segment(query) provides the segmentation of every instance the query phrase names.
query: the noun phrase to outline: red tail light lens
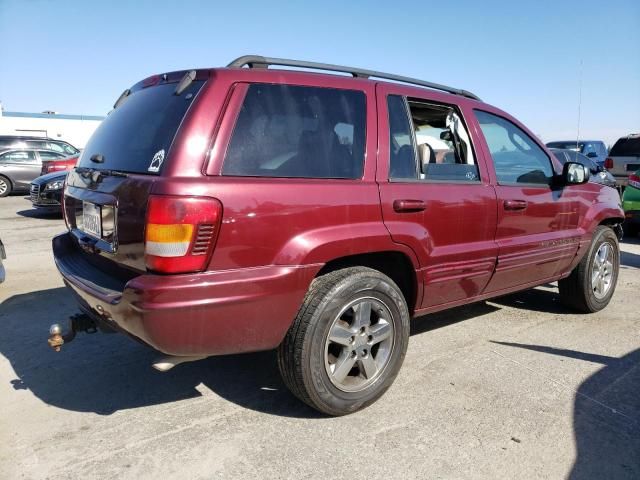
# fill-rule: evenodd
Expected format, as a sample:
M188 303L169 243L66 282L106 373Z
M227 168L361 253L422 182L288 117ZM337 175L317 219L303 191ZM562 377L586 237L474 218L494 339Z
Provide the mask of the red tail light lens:
M65 162L43 162L41 172L42 175L54 172L70 170L74 168L73 164Z
M147 269L163 273L181 273L201 271L206 268L217 239L222 213L222 205L217 199L203 197L190 197L153 195L149 197L145 237L145 260Z
M635 188L640 189L640 176L639 176L635 174L631 174L628 179L628 185L629 185Z
M604 168L609 169L613 168L613 159L609 157L605 159L604 164Z

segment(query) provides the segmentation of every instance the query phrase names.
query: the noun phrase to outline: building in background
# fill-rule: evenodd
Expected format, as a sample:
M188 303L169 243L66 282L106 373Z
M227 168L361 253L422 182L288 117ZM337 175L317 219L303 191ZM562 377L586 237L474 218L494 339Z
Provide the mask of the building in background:
M3 111L0 104L0 135L42 136L66 141L78 148L83 148L94 131L105 117L100 116L59 114L55 112L33 113Z

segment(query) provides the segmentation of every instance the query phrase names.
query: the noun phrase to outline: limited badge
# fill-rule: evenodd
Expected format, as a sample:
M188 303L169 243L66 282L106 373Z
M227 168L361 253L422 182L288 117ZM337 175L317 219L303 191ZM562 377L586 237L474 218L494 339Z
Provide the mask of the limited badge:
M153 172L154 173L159 172L159 170L164 160L165 153L165 149L161 149L154 155L151 163L148 169L149 172Z

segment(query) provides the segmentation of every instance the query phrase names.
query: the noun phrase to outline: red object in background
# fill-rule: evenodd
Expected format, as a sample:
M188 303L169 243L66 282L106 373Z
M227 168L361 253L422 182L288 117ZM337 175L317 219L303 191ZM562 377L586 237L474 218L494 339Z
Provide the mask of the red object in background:
M628 185L640 189L640 176L634 173L629 176L628 183Z
M609 169L613 168L613 160L611 157L607 157L609 158L606 158L604 164L604 168Z
M71 170L75 167L77 162L79 158L79 155L75 155L77 156L67 157L62 159L54 160L46 160L42 161L42 166L41 175L61 171Z

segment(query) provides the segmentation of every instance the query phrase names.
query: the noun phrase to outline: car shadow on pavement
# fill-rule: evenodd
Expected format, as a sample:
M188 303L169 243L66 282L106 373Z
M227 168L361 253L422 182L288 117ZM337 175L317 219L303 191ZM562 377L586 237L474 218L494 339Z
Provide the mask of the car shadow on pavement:
M15 391L27 390L48 405L68 410L109 415L117 411L173 402L202 396L202 387L239 406L274 415L291 417L318 418L324 417L294 397L283 384L278 371L275 352L271 351L248 354L212 357L200 361L182 364L163 374L150 366L160 357L157 352L121 334L92 334L79 333L74 341L64 346L58 354L47 345L48 328L53 323L66 323L67 317L77 312L75 300L65 287L12 296L0 304L0 354L8 359L16 375L8 380ZM419 334L492 312L498 309L482 302L420 318L413 325L411 334Z
M220 396L242 407L277 415L293 417L320 418L320 414L293 397L281 382L274 352L269 352L208 358L197 362L181 364L165 374L154 370L151 364L160 357L158 353L121 334L80 334L59 353L52 351L47 344L48 329L52 323L61 322L65 324L68 316L77 312L74 299L65 287L12 296L0 304L0 354L8 359L16 375L8 380L15 391L28 390L48 405L68 410L109 415L117 411L173 402L202 396L202 385Z
M545 346L502 342L492 342L497 344L536 351L545 354L557 355L604 365L602 369L593 374L582 383L575 393L574 410L574 432L577 450L577 456L571 472L568 478L575 480L590 479L597 480L606 478L625 479L640 479L640 349L634 350L619 358Z
M62 212L58 210L49 210L32 208L18 211L17 210L16 215L28 218L58 219L62 219Z
M416 335L434 330L458 323L466 320L484 315L499 310L498 307L482 302L478 302L450 309L414 318L411 323L410 335Z
M640 268L640 255L630 252L622 251L620 255L620 262L622 267Z
M502 306L516 308L531 311L559 314L566 313L576 313L562 304L557 289L556 285L554 290L547 290L539 288L531 289L517 292L506 296L494 298L489 300L492 304L496 304Z

